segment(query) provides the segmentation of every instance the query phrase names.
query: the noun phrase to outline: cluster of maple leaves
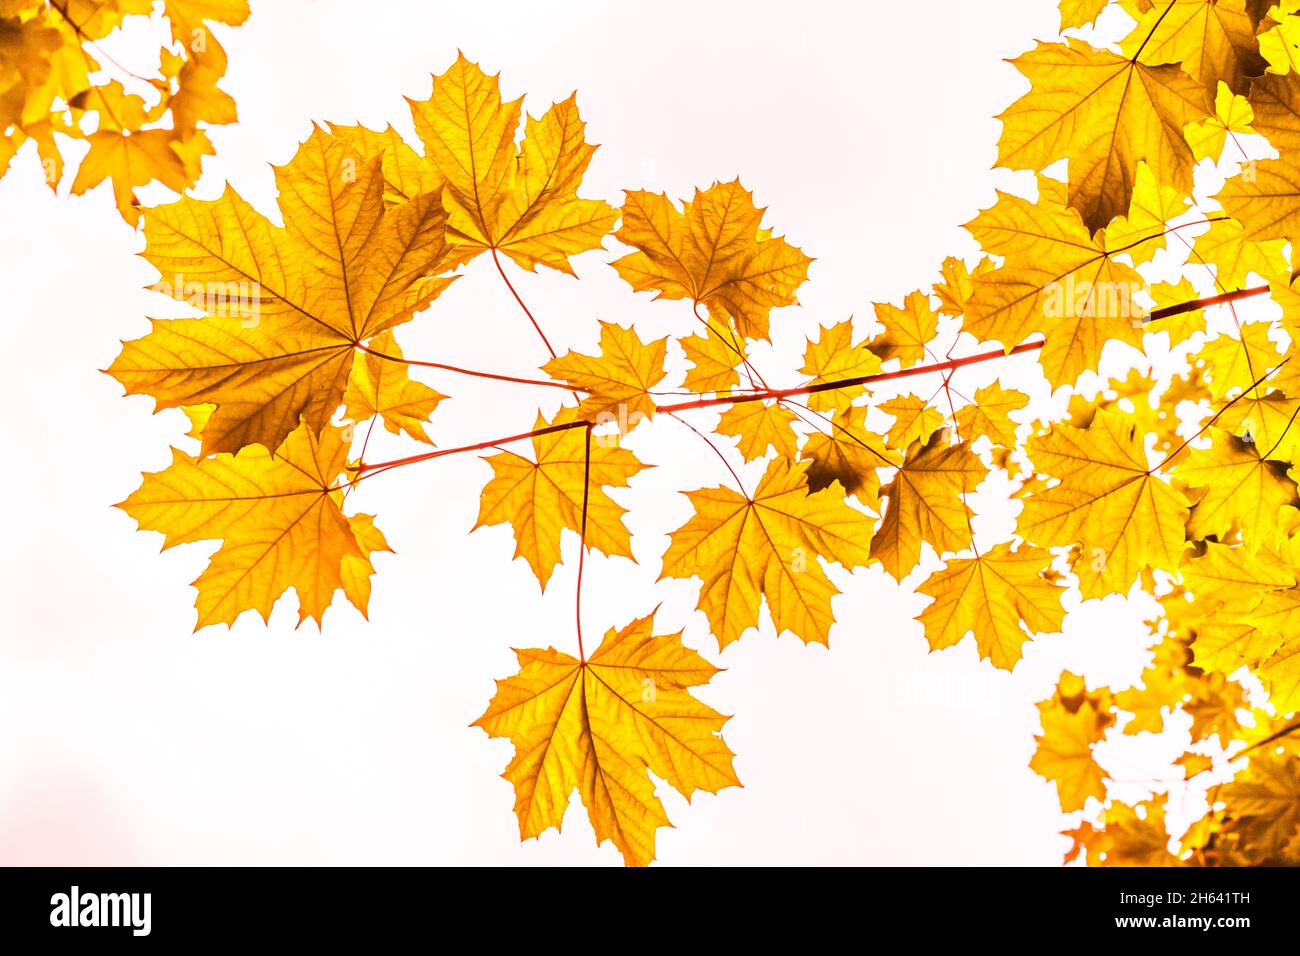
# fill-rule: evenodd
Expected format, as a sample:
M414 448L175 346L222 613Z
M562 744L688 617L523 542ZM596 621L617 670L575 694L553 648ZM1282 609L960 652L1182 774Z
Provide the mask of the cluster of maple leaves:
M578 193L594 148L572 97L520 125L523 106L462 55L410 109L418 145L389 128L318 127L277 175L280 227L234 192L144 210L145 256L202 317L154 320L149 334L125 344L109 371L127 390L188 414L197 448L145 480L121 507L170 546L207 539L221 544L196 584L199 628L271 608L292 587L303 619L320 619L339 591L365 613L376 554L389 549L373 516L346 511L349 489L390 470L453 454L491 452L477 526L507 524L542 588L561 563L565 537L578 540L577 590L586 552L632 556L624 510L607 492L630 485L645 465L617 439L631 430L695 417L735 482L685 491L693 510L662 556L662 577L699 581L698 607L720 649L757 632L764 605L776 632L827 644L833 624L834 572L874 566L933 600L918 617L934 650L971 640L993 667L1014 668L1026 641L1060 631L1070 601L1143 593L1160 604L1139 685L1095 688L1068 671L1041 710L1042 731L1031 767L1056 784L1077 855L1097 864L1300 863L1300 503L1293 467L1300 452L1300 367L1287 364L1300 327L1292 241L1300 226L1300 0L1062 0L1063 34L1013 60L1031 88L1003 113L997 165L1035 176L966 225L984 252L976 262L945 259L933 286L875 306L875 322L821 327L782 387L770 386L749 352L787 322L811 260L770 228L741 182L717 183L686 200L629 190L620 209ZM629 864L648 864L665 814L650 773L687 796L738 784L719 714L692 694L716 669L676 634L657 634L653 613L608 631L596 649L557 650L524 650L477 724L516 748L507 770L524 839L556 826L577 789L599 841L611 840ZM55 131L92 140L74 191L111 176L124 217L133 218L130 188L154 178L183 191L207 145L196 123L233 121L233 105L214 94L225 54L163 60L164 96L153 108L86 80L83 46L151 3L0 2L0 49L20 51L0 69L7 152L30 136L47 157ZM694 334L645 340L632 328L602 322L597 354L558 354L510 281L502 261L574 275L570 260L612 238L629 250L612 264L629 286L694 313ZM394 331L428 310L466 262L489 255L552 356L537 378L404 357ZM558 389L567 401L555 415L468 447L433 447L431 419L443 395L411 375L416 367ZM1155 775L1147 801L1121 800L1105 765L1109 745L1141 733L1183 734L1182 776L1202 785L1203 813L1172 833ZM1029 353L1064 410L1056 419L1030 418L1028 394L998 383L966 393L960 370ZM1001 487L1018 510L1013 529L993 539L975 528L969 495ZM424 447L401 459L367 463L359 425L378 423ZM165 0L177 37L199 18L239 23L243 5ZM749 489L731 464L763 460L763 476ZM872 385L906 381L913 389L882 400ZM78 135L80 114L94 108L98 131ZM170 107L172 128L143 130Z
M217 86L227 69L226 53L208 27L212 23L239 25L249 16L248 0L162 0L162 13L169 27L172 44L160 48L158 70L147 76L129 69L100 48L100 43L120 28L127 17L152 17L156 0L0 0L0 176L6 171L15 154L28 140L34 141L51 190L59 189L66 166L58 137L88 144L70 188L77 195L107 180L111 183L118 209L127 223L136 224L140 214L134 190L155 181L181 193L199 179L202 158L214 151L204 127L236 122L236 102Z

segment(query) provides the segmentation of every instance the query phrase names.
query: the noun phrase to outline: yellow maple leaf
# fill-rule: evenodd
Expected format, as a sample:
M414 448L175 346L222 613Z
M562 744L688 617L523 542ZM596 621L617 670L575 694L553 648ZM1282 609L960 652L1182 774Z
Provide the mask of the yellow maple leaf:
M817 386L875 374L880 371L881 361L873 352L860 344L855 345L852 340L852 322L847 320L820 330L818 341L808 340L804 355L805 362L799 372L810 377L806 385ZM829 411L845 407L864 391L865 386L860 384L838 388L813 391L806 399L808 406L816 411Z
M516 539L515 558L524 557L544 590L560 558L563 531L582 532L585 502L585 545L608 556L632 557L629 532L622 520L626 510L609 498L606 487L626 487L628 480L644 467L629 450L594 440L588 441L585 427L564 428L532 437L535 461L507 449L486 459L494 474L482 492L476 528L509 523ZM545 429L549 424L539 415L535 429ZM557 419L556 426L567 423Z
M884 438L866 426L867 409L861 406L852 406L835 413L831 418L829 431L816 433L808 437L801 450L802 457L811 463L806 474L811 491L819 491L837 482L861 503L878 512L880 484L879 469L897 467L903 458L888 448Z
M1110 0L1060 0L1059 6L1060 20L1060 30L1064 30L1083 27L1091 24L1108 4Z
M1300 73L1293 72L1283 76L1268 75L1256 78L1252 83L1249 100L1253 113L1252 127L1255 132L1265 136L1273 147L1281 153L1294 152L1300 145L1300 126L1294 120L1300 108Z
M774 449L779 457L789 459L797 458L798 450L797 436L792 427L797 418L794 412L777 402L752 401L734 404L721 414L717 430L720 434L738 437L739 441L737 446L748 462L767 454L769 448Z
M1164 803L1152 800L1143 802L1134 807L1121 802L1113 802L1104 810L1104 827L1088 840L1088 860L1094 865L1152 867L1171 867L1181 865L1182 861L1169 851L1170 836L1166 823Z
M1141 434L1117 412L1101 410L1087 429L1056 423L1047 434L1031 439L1028 453L1038 472L1060 479L1056 485L1029 493L1017 527L1027 541L1046 547L1077 545L1083 550L1075 566L1084 598L1126 592L1140 572L1149 567L1176 569L1186 545L1185 527L1189 503L1184 495L1159 476L1148 462Z
M438 404L446 397L423 383L411 379L406 366L400 363L403 354L390 329L371 339L369 346L372 352L358 353L354 356L352 372L343 398L348 418L357 423L379 415L386 429L395 434L403 432L418 440L432 444L424 426Z
M475 723L493 737L509 738L516 752L503 776L514 785L521 839L535 838L551 827L558 828L575 789L586 808L598 843L612 841L628 865L647 866L655 857L655 830L670 823L649 774L659 777L688 798L697 791L714 792L740 784L720 732L727 718L693 696L689 689L707 683L718 670L681 642L681 634L653 635L653 613L607 633L599 648L585 661L549 648L516 651L521 669L515 676L497 682L497 692L485 712Z
M317 127L289 165L276 168L285 227L275 227L230 189L213 202L187 199L148 211L145 256L163 275L155 289L207 312L202 319L155 320L148 336L127 343L108 370L132 394L152 394L159 408L211 403L217 407L203 431L203 453L234 451L253 442L275 449L301 417L313 428L322 429L343 400L358 344L409 319L442 291L451 278L432 275L446 268L445 215L438 194L425 194L385 211L379 159L367 160Z
M1233 93L1230 87L1221 81L1216 94L1214 116L1202 122L1189 124L1185 132L1194 155L1198 160L1207 158L1217 163L1229 136L1250 135L1256 132L1250 125L1254 118L1254 112L1250 102L1246 97Z
M1016 432L1019 424L1010 418L1010 413L1024 409L1028 404L1028 397L1022 392L1007 390L995 384L977 390L972 403L957 409L956 418L957 433L965 440L972 443L980 437L987 437L993 446L1011 449L1017 446Z
M585 140L585 127L576 104L576 94L552 106L540 119L528 118L522 146L514 145L523 100L502 101L497 76L489 76L461 53L454 64L434 80L429 100L408 102L427 158L444 182L449 234L466 257L485 250L500 251L529 271L541 264L573 275L569 257L598 247L617 219L617 211L601 200L583 199L576 194L596 147Z
M388 548L369 516L344 516L339 479L346 463L347 445L341 429L330 426L317 435L305 422L292 432L276 452L251 444L234 455L224 453L200 460L173 449L173 463L163 471L146 475L140 488L119 505L145 530L162 531L166 547L202 540L219 540L223 543L195 583L197 590L198 628L215 623L233 623L243 610L255 610L266 620L278 598L291 586L298 593L300 621L310 617L319 622L339 587L363 613L369 592L370 552Z
M1246 93L1252 76L1260 74L1263 66L1255 35L1257 18L1248 8L1248 0L1216 0L1212 4L1199 0L1175 0L1157 3L1150 0L1125 0L1124 7L1138 22L1120 46L1126 57L1136 57L1140 63L1152 65L1175 64L1213 93L1220 82L1235 93Z
M613 263L621 276L637 291L656 291L656 298L686 299L732 321L745 338L767 339L770 309L795 304L795 290L804 282L811 259L761 225L765 209L754 207L752 194L736 180L700 191L679 211L669 196L640 191L628 191L622 210L622 223L615 237L637 250Z
M1300 72L1300 17L1293 13L1283 17L1269 29L1261 33L1258 38L1258 53L1267 63L1267 73L1283 75Z
M1218 794L1236 818L1240 818L1243 835L1251 841L1267 846L1273 854L1294 839L1300 827L1300 760L1287 753L1272 753L1266 750L1251 755L1247 766L1237 779L1225 785Z
M1069 205L1078 211L1090 231L1101 229L1129 208L1138 161L1147 161L1159 182L1190 195L1194 158L1183 136L1183 127L1212 113L1206 88L1174 64L1152 66L1072 39L1066 44L1041 43L1012 62L1031 82L1031 90L1000 115L1004 127L999 143L998 164L1015 169L1041 170L1061 159L1069 158Z
M1038 704L1043 733L1036 738L1038 746L1030 762L1031 770L1056 783L1062 810L1068 812L1083 809L1088 798L1104 799L1106 773L1096 762L1093 751L1095 744L1102 740L1115 719L1110 712L1110 696L1104 691L1088 692L1083 689L1081 679L1066 672L1054 697Z
M900 360L900 367L906 367L922 360L926 353L926 347L934 338L937 333L938 316L931 306L930 297L923 292L915 291L905 297L903 306L899 308L889 303L875 303L874 308L877 320L883 324L884 330L866 345L883 362L896 358Z
M972 633L981 658L988 658L996 668L1011 669L1021 656L1023 643L1032 636L1059 631L1065 614L1060 599L1064 587L1047 572L1052 556L1042 548L1022 547L1014 550L1006 542L983 554L953 560L919 586L916 591L935 599L919 616L932 650L954 646Z
M945 415L924 400L914 395L903 395L881 403L877 406L881 411L894 417L894 421L887 433L889 447L904 452L915 442L927 443L931 436L945 423Z
M1247 175L1240 175L1230 178L1216 197L1228 215L1237 221L1246 241L1291 240L1300 226L1300 168L1295 151L1284 150L1279 158L1250 164Z
M1039 176L1037 202L999 191L997 203L965 226L987 251L1005 257L1001 267L974 278L974 293L966 308L965 328L980 339L1000 341L1008 350L1038 331L1047 339L1039 359L1051 385L1073 384L1083 371L1096 368L1104 346L1113 340L1140 347L1139 318L1144 311L1134 300L1145 284L1136 270L1114 258L1120 250L1112 247L1106 231L1090 234L1074 211L1065 205L1065 185ZM1148 234L1163 235L1162 223Z
M821 566L821 561L838 563L849 569L867 564L872 530L871 518L845 504L842 488L835 485L809 494L806 478L808 463L791 463L779 458L770 462L752 498L724 486L687 493L696 513L670 536L661 578L701 578L699 608L705 613L721 648L731 643L757 624L760 605L765 599L778 634L787 630L806 642L827 644L832 620L831 599L838 592Z
M738 368L743 362L744 356L738 340L728 328L725 336L710 322L703 335L695 334L678 340L691 366L687 371L684 381L685 388L699 392L726 392L740 382Z
M629 428L654 415L657 406L649 393L665 376L666 337L647 343L642 341L633 329L601 321L598 355L586 355L575 351L549 361L542 367L549 375L587 393L578 406L578 414L592 421L618 420L621 428Z
M1206 433L1211 439L1210 447L1203 449L1188 448L1171 463L1174 473L1189 486L1189 497L1194 503L1187 525L1188 533L1199 539L1215 536L1221 540L1236 526L1240 526L1244 543L1252 552L1262 546L1276 547L1282 542L1281 509L1300 506L1295 484L1287 475L1288 465L1269 459L1271 450L1243 440L1212 426Z
M922 544L928 542L938 555L962 550L971 544L970 513L963 496L974 490L987 472L965 442L948 446L942 432L936 432L925 445L914 444L900 468L882 493L889 501L870 552L896 580L902 580L920 561Z

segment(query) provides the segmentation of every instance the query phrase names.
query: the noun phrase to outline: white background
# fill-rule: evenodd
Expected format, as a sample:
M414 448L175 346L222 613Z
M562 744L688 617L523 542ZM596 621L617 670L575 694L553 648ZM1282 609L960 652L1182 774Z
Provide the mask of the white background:
M191 588L212 547L194 544L159 555L160 540L111 507L137 487L139 471L160 469L187 428L179 411L157 414L100 372L152 316L180 314L145 287L158 277L138 253L143 239L118 219L106 187L80 199L49 195L33 153L24 150L0 186L0 263L6 361L0 384L4 548L0 548L0 862L54 864L362 863L617 864L612 847L597 848L576 798L563 833L520 844L504 769L511 748L468 726L515 665L511 646L573 648L573 538L545 596L501 527L470 533L489 468L473 456L426 463L367 482L349 502L374 513L398 554L380 556L369 623L338 598L323 627L294 629L296 600L286 597L266 628L255 615L194 635ZM256 0L246 27L222 32L241 123L217 131L198 195L214 196L226 181L274 218L272 163L286 162L314 119L408 126L403 95L421 99L460 47L537 114L575 88L597 152L584 192L620 204L622 188L665 190L675 196L740 173L776 229L816 258L798 308L774 314L777 349L755 353L769 381L793 382L804 335L852 315L869 328L871 305L929 285L943 256L975 250L960 225L993 202L996 114L1026 87L1006 58L1055 33L1058 12L1048 0L912 4L823 2L348 3ZM1035 643L1013 675L979 663L971 642L931 655L914 615L927 603L877 569L834 575L842 590L830 652L762 628L720 656L695 605L695 582L654 583L667 534L690 513L680 491L722 483L722 465L680 425L662 419L629 440L653 469L625 495L639 563L595 558L588 564L587 629L594 635L663 603L659 620L727 669L702 695L725 714L743 788L686 802L660 787L676 829L659 832L662 863L1054 864L1066 846L1054 788L1028 770L1040 699L1064 665L1098 679L1132 679L1142 666L1142 608L1115 598L1071 612L1064 635ZM528 375L546 355L485 258L399 336L408 356ZM633 294L606 264L617 252L578 258L581 280L515 272L520 290L560 349L594 347L598 318L634 324L644 337L691 332L690 306ZM432 375L424 379L450 395L429 429L440 445L456 445L531 428L540 390ZM151 67L157 44L151 41L112 47L120 61ZM1038 382L1030 358L1001 364L1006 383ZM1000 370L982 366L954 382L971 391ZM380 452L407 453L409 445L376 442Z

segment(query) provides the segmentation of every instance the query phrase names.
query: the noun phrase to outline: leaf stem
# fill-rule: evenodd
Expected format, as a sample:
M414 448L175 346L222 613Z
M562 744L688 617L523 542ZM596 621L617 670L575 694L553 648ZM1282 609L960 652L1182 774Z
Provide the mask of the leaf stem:
M558 356L537 320L519 295L504 269L495 248L490 248L491 257L503 281L518 304L530 321L553 359Z
M387 354L358 343L356 347L366 353L382 359L407 365L437 369L469 376L529 385L557 388L567 391L575 391L572 387L563 383L552 381L526 378L476 370L440 363L407 359ZM581 388L576 391L586 391Z
M352 484L372 475L397 467L460 453L482 450L500 445L576 428L586 428L593 424L584 420L578 420L548 426L530 431L453 448L439 449L398 459L370 464L363 464L357 469L358 477L353 480Z
M582 587L586 550L586 533L589 508L590 475L591 465L591 442L594 423L586 422L585 438L583 492L580 529L579 554L576 587L575 607L576 629L580 661L585 664L586 661L582 630Z

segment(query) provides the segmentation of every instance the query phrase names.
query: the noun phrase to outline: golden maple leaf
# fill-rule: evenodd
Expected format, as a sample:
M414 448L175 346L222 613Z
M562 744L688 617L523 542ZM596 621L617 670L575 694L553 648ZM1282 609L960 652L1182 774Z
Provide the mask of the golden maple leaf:
M706 307L719 318L729 318L746 338L767 339L770 309L795 304L795 290L805 281L811 258L761 225L765 209L754 207L752 194L736 180L698 191L680 212L668 196L641 191L628 191L622 210L622 223L615 237L636 250L613 263L621 276L637 291L656 291L656 298L685 299Z
M1122 54L1149 65L1175 64L1213 93L1220 82L1236 93L1246 93L1251 78L1263 72L1264 64L1255 34L1258 18L1249 8L1250 0L1175 0L1157 3L1150 0L1123 0L1122 6L1138 22L1120 46Z
M589 816L598 844L610 839L629 865L646 865L654 859L656 829L670 824L649 773L661 778L687 798L699 790L711 793L740 784L732 765L733 756L719 734L727 718L693 696L690 689L707 683L718 670L681 642L681 634L653 635L653 613L618 630L610 629L598 649L585 661L549 648L517 651L520 673L497 683L497 692L484 714L475 723L491 736L509 738L516 752L503 776L514 785L521 840L536 837L551 827L559 828L573 792L577 790Z
M740 377L738 370L744 359L743 349L729 327L725 330L726 338L710 321L703 335L695 334L678 340L691 366L687 371L683 384L687 389L698 392L726 392L739 383Z
M875 303L874 308L877 320L884 326L884 330L867 344L867 348L884 362L897 358L902 368L920 362L925 357L926 347L937 334L938 317L931 305L929 296L922 292L916 291L907 295L901 308L888 303Z
M805 362L799 372L810 377L807 386L819 386L876 374L881 370L881 359L861 343L855 345L852 340L852 322L847 320L820 330L818 341L808 340L804 355ZM806 399L808 406L815 411L828 411L844 408L863 392L864 386L859 384L838 388L813 391Z
M965 226L987 251L1005 257L1002 266L974 278L974 292L966 307L965 328L980 339L1000 341L1008 350L1038 331L1046 338L1039 360L1051 385L1073 384L1081 373L1097 367L1104 345L1115 340L1139 347L1142 339L1136 320L1144 310L1134 300L1145 284L1136 270L1114 258L1121 247L1112 247L1107 231L1090 234L1074 210L1065 204L1065 185L1039 176L1037 202L999 191L998 202ZM1150 237L1163 234L1162 224L1149 230ZM1126 236L1125 246L1137 241Z
M1189 497L1194 503L1187 525L1188 534L1198 539L1216 537L1221 541L1237 525L1241 526L1243 543L1253 552L1261 546L1278 547L1283 541L1281 514L1283 509L1300 506L1295 483L1289 478L1287 465L1270 459L1271 448L1263 448L1213 427L1205 433L1211 438L1210 448L1186 450L1171 463L1173 472L1191 488Z
M971 544L970 513L963 496L974 490L985 475L985 469L966 443L949 445L940 430L930 437L927 444L915 443L892 480L882 493L889 501L871 548L871 553L895 579L900 580L915 568L921 557L923 543L929 543L938 555L963 550Z
M806 474L811 491L820 491L838 481L846 492L875 512L879 508L880 469L901 465L902 457L888 448L884 438L866 427L867 409L861 406L852 406L835 413L830 421L831 430L810 435L802 448L802 457L811 463Z
M798 454L798 438L792 426L797 419L796 414L779 402L745 402L731 405L720 417L717 430L720 434L738 437L738 447L747 462L765 456L769 449L773 449L779 458L794 459Z
M1004 542L986 553L950 561L946 567L930 576L917 590L935 600L919 616L933 651L953 646L972 633L981 658L988 658L995 667L1010 669L1021 656L1023 642L1034 635L1059 632L1065 613L1061 603L1062 585L1049 574L1050 554L1043 549L1025 546L1014 550Z
M370 553L388 548L369 515L344 516L339 479L346 465L347 447L342 428L326 427L317 438L315 430L303 422L274 453L257 444L207 458L195 458L173 449L173 463L163 471L146 475L140 488L119 505L144 529L163 532L166 547L202 540L220 540L222 544L196 582L198 618L196 629L215 623L232 624L244 610L255 610L266 620L278 598L292 586L298 595L300 622L311 616L318 624L338 588L364 613L369 592Z
M1055 696L1038 704L1043 731L1037 738L1038 746L1030 762L1031 769L1056 783L1062 809L1067 812L1083 809L1088 798L1104 799L1106 773L1094 758L1094 747L1103 737L1116 718L1110 712L1110 695L1105 691L1087 692L1078 676L1066 672L1062 677Z
M1140 572L1149 567L1176 569L1186 545L1185 528L1189 503L1184 495L1159 476L1149 463L1140 433L1117 412L1099 411L1087 429L1058 423L1046 434L1029 440L1029 455L1039 473L1059 479L1058 484L1028 493L1018 525L1019 533L1030 542L1046 547L1078 545L1083 549L1075 566L1084 598L1126 592Z
M403 432L420 441L433 444L424 427L437 405L446 397L423 383L411 379L407 367L401 364L402 353L390 329L371 339L368 352L359 352L354 356L352 372L343 398L348 419L359 423L379 415L387 430L395 434Z
M236 121L235 101L217 87L227 68L225 52L211 32L209 22L238 26L250 15L247 0L165 0L161 8L177 52L162 46L158 71L150 76L131 72L99 50L97 43L118 29L128 16L152 14L154 0L65 0L59 3L13 1L0 9L0 176L24 141L35 140L48 185L55 191L64 177L64 159L54 135L88 142L70 190L79 195L108 179L120 214L131 225L138 223L140 212L134 190L155 180L179 193L198 180L201 157L214 151L201 125L219 125ZM152 104L114 79L99 82L102 65L97 57L104 57L152 97Z
M1128 210L1139 161L1147 161L1161 184L1171 186L1185 194L1191 194L1194 157L1182 133L1187 124L1205 119L1212 111L1206 87L1173 64L1154 66L1073 40L1063 44L1041 43L1012 62L1031 82L1031 90L1000 115L1004 128L999 143L998 164L1015 169L1041 170L1061 159L1069 158L1069 206L1079 212L1087 228L1094 233Z
M532 439L535 461L507 449L485 459L493 469L493 477L483 489L476 528L508 523L512 526L516 542L515 557L524 557L544 590L561 556L561 539L564 531L585 532L585 545L608 556L632 557L629 532L622 520L626 510L610 499L605 487L622 487L644 467L629 450L588 439L587 429L581 420L578 425L535 435ZM535 429L541 431L549 425L539 414ZM561 426L572 420L565 418L552 423Z
M771 461L752 497L722 486L687 493L696 513L671 535L661 578L701 579L699 608L705 613L721 648L740 638L749 628L757 626L760 605L765 599L778 634L787 630L806 642L827 644L832 620L831 599L838 592L821 566L821 561L838 563L849 570L867 564L873 524L868 516L846 505L842 488L836 485L809 494L807 482L808 463L790 463L780 458Z
M446 267L447 246L443 238L446 217L438 193L428 193L385 211L379 158L367 159L317 127L288 165L276 168L285 227L275 227L230 189L213 202L189 199L148 211L145 256L163 275L156 289L207 312L201 319L154 320L151 333L127 344L108 370L131 394L152 394L159 408L211 403L217 406L202 433L203 454L236 450L253 443L275 449L301 418L319 432L344 399L358 345L412 318L445 288L452 278L433 275Z
M527 270L542 265L573 275L569 257L598 247L618 218L617 210L600 200L580 198L576 193L597 146L587 143L575 95L551 106L540 119L528 118L522 146L514 144L523 100L502 101L497 78L484 73L460 53L454 65L435 79L429 100L409 102L416 131L424 145L426 159L445 186L449 236L458 246L461 259L486 250L502 252Z
M587 393L578 406L577 415L592 421L617 420L624 431L655 414L656 403L649 393L665 376L666 337L645 344L632 329L601 321L598 353L594 355L572 352L548 362L542 368L551 376Z

